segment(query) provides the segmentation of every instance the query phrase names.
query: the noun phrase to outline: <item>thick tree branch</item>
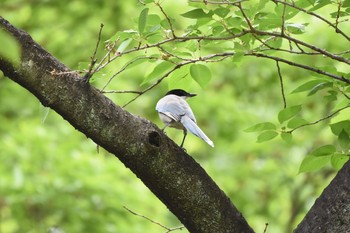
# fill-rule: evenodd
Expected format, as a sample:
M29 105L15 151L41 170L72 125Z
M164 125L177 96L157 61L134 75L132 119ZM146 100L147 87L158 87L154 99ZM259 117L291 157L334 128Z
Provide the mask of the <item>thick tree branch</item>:
M349 232L350 218L350 171L350 161L348 161L338 173L329 186L325 189L320 197L316 201L314 205L311 209L307 214L303 220L298 226L294 232L297 233L324 232Z
M27 33L17 29L0 16L0 28L10 33L20 44L22 53L21 61L18 68L4 59L0 59L0 69L7 76L34 94L44 105L53 109L78 130L114 155L136 174L153 193L174 213L190 232L253 232L245 220L223 192L192 157L188 155L172 141L162 133L160 129L152 123L142 118L125 111L110 100L76 74L67 71L71 71L36 43L32 39ZM54 75L58 72L67 72L62 75Z

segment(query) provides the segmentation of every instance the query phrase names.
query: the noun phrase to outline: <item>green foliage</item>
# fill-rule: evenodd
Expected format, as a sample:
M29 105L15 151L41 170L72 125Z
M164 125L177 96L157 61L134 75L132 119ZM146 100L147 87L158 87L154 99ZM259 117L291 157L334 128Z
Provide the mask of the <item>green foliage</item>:
M257 132L267 130L276 130L276 125L270 122L265 122L263 123L259 123L253 126L252 126L245 130L245 132Z
M290 119L298 114L301 110L301 105L298 105L294 106L288 107L282 110L278 113L278 119L280 123L282 123Z
M149 9L147 8L145 8L145 9L141 11L139 18L138 25L139 34L142 35L144 31L147 21L148 13Z
M207 171L244 214L256 232L262 232L266 222L273 226L268 232L291 232L334 174L349 159L350 123L348 112L350 89L344 80L349 79L349 64L348 39L340 33L350 34L346 21L350 7L348 2L302 0L292 2L260 0L244 1L240 4L214 4L190 1L158 1L146 0L137 2L121 1L88 2L72 1L43 2L39 4L26 4L23 0L7 1L2 4L1 15L29 33L51 53L70 67L83 70L88 68L96 43L100 23L105 24L97 56L102 68L96 75L93 85L105 91L124 90L140 91L150 89L127 107L127 110L161 125L154 107L156 102L168 89L183 88L199 95L189 100L199 125L214 142L216 146L212 151L196 137L189 135L185 144L187 150ZM104 157L107 153L103 150L97 156L95 145L83 137L53 113L40 113L39 104L24 91L0 76L0 146L2 150L0 176L6 181L0 183L0 213L2 217L1 230L8 232L43 232L54 225L66 232L164 232L162 228L128 213L121 206L127 206L139 213L170 226L179 224L160 202L132 174L113 158ZM9 50L0 49L0 54L10 58L19 58L13 42L0 34L0 39L10 43ZM123 105L135 96L128 94L105 94L119 105ZM171 129L166 132L176 143L181 140L183 134ZM282 80L286 107L283 102L280 76ZM275 61L279 61L281 74L277 69ZM316 19L312 14L322 16ZM304 172L314 172L311 176Z
M193 79L203 88L205 88L209 83L211 79L211 72L209 68L207 66L199 64L194 64L190 66L190 73Z
M330 162L331 157L333 156L336 151L336 148L332 145L326 145L318 148L305 158L302 162L299 169L299 172L308 172L318 170L323 167Z
M146 84L152 80L156 79L165 73L172 68L174 68L174 64L167 61L163 61L155 66L153 70L147 75L141 84L141 86L145 84Z
M186 18L196 19L203 18L211 18L211 15L204 12L203 9L199 8L192 10L182 14L180 15Z
M262 132L259 136L258 135L257 142L262 143L260 142L265 142L271 140L277 136L278 136L278 133L275 131L266 131Z

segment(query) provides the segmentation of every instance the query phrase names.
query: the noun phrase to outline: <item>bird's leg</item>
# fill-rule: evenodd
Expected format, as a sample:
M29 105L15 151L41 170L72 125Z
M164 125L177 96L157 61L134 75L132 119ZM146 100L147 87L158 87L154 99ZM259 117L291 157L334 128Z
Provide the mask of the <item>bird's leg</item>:
M183 149L183 146L185 139L187 135L187 130L185 127L183 131L184 132L184 136L182 141L181 146Z
M171 124L169 123L167 124L161 129L163 133L165 133L165 129Z

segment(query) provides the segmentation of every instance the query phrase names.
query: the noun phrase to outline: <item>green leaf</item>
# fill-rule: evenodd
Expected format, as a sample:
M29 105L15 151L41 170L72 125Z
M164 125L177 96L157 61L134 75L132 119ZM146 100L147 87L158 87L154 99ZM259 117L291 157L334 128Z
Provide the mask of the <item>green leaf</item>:
M331 145L324 145L326 146L322 146L318 148L311 153L311 155L318 157L323 156L327 156L331 155L336 152L336 150L335 146Z
M280 48L282 44L283 40L282 38L278 37L279 38L275 38L271 40L269 40L265 43L271 47L276 48Z
M190 40L192 41L188 41L184 43L183 42L183 47L189 50L189 52L196 52L198 49L198 43L196 41ZM191 53L190 55L192 56Z
M304 83L295 89L290 93L294 94L292 93L297 93L301 92L310 91L314 88L320 84L327 83L329 83L324 80L313 80L309 81L305 83Z
M20 46L16 40L8 33L3 30L0 30L0 45L1 43L0 50L0 56L1 56L7 59L11 62L14 62L19 63L20 61L21 54L21 50Z
M257 21L259 24L259 29L262 30L266 30L273 29L281 27L282 23L282 19L281 17L274 14L268 13L269 14L265 14L261 15L261 19L260 17Z
M332 13L331 12L331 17L334 18L342 17L349 16L349 13L348 13L344 11L338 11L340 12L337 11Z
M160 23L160 24L164 29L169 30L171 28L169 23L168 19L163 19ZM175 20L171 18L170 19L171 24L174 24L175 22Z
M301 111L301 105L297 105L289 107L288 107L280 111L278 115L278 119L280 123L282 123L296 115Z
M328 102L332 102L337 100L338 98L337 99L338 92L336 91L329 90L327 94L329 95L324 96L324 100Z
M304 8L314 5L317 0L297 0L299 1L295 2L296 5L302 8Z
M226 19L225 22L229 27L230 28L234 28L241 29L241 28L243 21L241 17L230 17Z
M260 0L258 5L257 8L258 11L262 10L269 1L270 0Z
M286 23L285 26L286 30L291 33L294 34L303 34L305 31L305 27L307 24L290 23Z
M330 124L331 130L336 136L339 136L341 132L345 130L349 133L350 131L350 121L348 120L343 120L345 121L341 121L336 123Z
M314 6L308 10L311 11L309 12L315 11L323 7L331 4L331 0L324 0L320 1L316 1L314 2L319 4L314 4Z
M211 17L210 15L205 13L202 9L198 8L199 9L195 9L182 14L180 15L186 18L196 19L201 18Z
M344 103L343 101L339 101L333 109L333 111L336 111L340 109L340 108L344 108L344 109L332 118L331 121L333 123L344 121L348 121L349 120L350 112L350 107L349 100L344 98ZM349 133L350 135L350 131L346 131Z
M246 132L256 132L268 130L276 130L276 128L275 124L274 124L270 122L262 122L264 123L259 123L252 126L244 130Z
M208 84L211 79L211 73L210 69L206 66L201 64L194 64L190 66L190 73L193 79L203 88L205 88Z
M349 149L350 143L350 139L348 133L344 130L342 130L339 135L338 137L338 141L340 146L345 149Z
M223 26L219 25L220 26L216 26L212 28L212 34L215 36L220 36L222 32L223 33L225 30L225 28Z
M107 40L107 42L124 41L128 39L130 39L134 37L138 34L138 32L134 30L123 30L125 31L120 31L116 33L112 37Z
M131 38L128 39L123 41L119 46L117 50L118 53L120 53L124 52L127 47L128 47L132 40Z
M281 137L285 142L290 143L291 142L293 137L292 134L293 133L289 133L283 132L281 133Z
M309 172L316 171L320 169L329 163L331 158L331 155L327 156L318 156L310 155L306 157L305 157L301 164L299 168L299 173L305 172Z
M245 53L240 51L237 52L236 51L232 57L232 61L236 63L241 62L245 55Z
M137 66L147 61L151 61L152 60L148 57L142 56L138 56L140 57L137 57L131 61L126 62L123 67L126 67L124 68L129 69Z
M161 78L162 75L171 68L175 66L176 65L172 63L167 61L164 61L155 66L155 67L152 71L152 72L147 75L143 81L140 86L142 86L147 83L154 79L159 78Z
M334 154L331 158L331 163L334 168L338 170L342 168L345 163L350 159L349 155L339 154Z
M321 83L313 87L308 94L308 96L310 96L314 94L320 90L321 90L328 87L332 87L333 85L333 83L329 82L325 82Z
M297 116L293 118L288 122L287 127L291 129L293 129L305 124L310 123L304 119L300 117Z
M259 143L260 143L272 140L274 138L279 135L278 134L276 131L274 131L268 130L270 131L265 131L258 136L257 141Z
M217 15L222 18L226 17L228 14L229 12L230 14L230 9L222 7L218 7L218 8L214 10L214 14Z
M147 20L149 9L150 8L146 8L142 10L139 16L138 25L138 30L140 35L143 34L144 30L146 26Z
M277 4L275 8L275 13L276 11L277 16L282 18L283 15L284 20L289 20L297 15L300 11L291 7L286 7L282 4Z
M188 78L189 76L189 66L182 66L182 67L174 71L170 76L168 80L168 88L169 90L181 87L183 86L187 87L189 86L188 83L190 79Z

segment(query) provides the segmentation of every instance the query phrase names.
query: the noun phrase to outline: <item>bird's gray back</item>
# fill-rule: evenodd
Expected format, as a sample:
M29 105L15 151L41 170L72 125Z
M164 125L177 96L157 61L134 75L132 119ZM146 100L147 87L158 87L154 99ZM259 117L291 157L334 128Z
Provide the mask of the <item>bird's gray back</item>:
M181 117L181 116L186 115L192 120L196 122L195 116L194 115L190 107L186 101L182 98L178 96L174 95L167 95L158 101L156 108L157 111L165 114L169 113L176 118L175 120L179 121Z

